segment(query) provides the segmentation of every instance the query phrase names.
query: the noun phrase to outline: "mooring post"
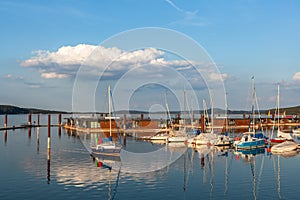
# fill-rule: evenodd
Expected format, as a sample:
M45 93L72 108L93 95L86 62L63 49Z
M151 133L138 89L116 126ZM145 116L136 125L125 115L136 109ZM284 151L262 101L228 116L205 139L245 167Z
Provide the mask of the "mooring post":
M51 142L50 144L51 132L51 116L52 115L48 114L48 149L52 148L50 146Z
M205 119L204 115L201 115L201 132L204 133L205 131Z
M60 114L58 114L58 126L61 126L62 122L62 115Z
M5 114L4 119L4 128L7 128L7 114Z
M28 124L30 127L31 123L31 114L29 112L28 117Z

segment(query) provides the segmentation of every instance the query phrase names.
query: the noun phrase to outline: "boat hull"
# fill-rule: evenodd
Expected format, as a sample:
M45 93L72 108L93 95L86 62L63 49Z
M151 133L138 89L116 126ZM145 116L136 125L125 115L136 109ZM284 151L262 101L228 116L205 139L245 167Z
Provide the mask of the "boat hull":
M265 147L265 141L263 139L259 139L255 141L235 141L234 146L238 149L249 149L260 148Z
M290 152L291 151L297 150L298 146L298 144L294 142L290 141L286 141L284 142L283 142L279 144L275 145L272 147L271 148L271 152L278 153Z
M173 137L169 137L167 138L167 142L186 142L187 141L187 137L179 136L175 136Z
M100 155L115 156L120 156L121 148L121 147L114 145L98 145L94 147L91 147L92 153L96 155Z

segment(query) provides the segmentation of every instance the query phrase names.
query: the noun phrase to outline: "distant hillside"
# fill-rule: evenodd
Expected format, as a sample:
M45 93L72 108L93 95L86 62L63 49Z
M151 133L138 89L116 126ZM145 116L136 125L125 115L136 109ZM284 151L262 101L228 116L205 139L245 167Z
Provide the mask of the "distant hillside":
M15 106L9 105L0 105L0 114L26 114L30 113L34 114L37 113L46 114L61 113L65 113L65 112L49 110L38 109L34 108L23 108Z
M284 111L286 115L300 115L300 106L294 106L296 107L281 108L280 109L280 110L281 115ZM275 113L275 109L270 109L270 112L271 114ZM265 113L266 115L269 111L269 110L266 110Z
M33 108L22 108L17 106L7 105L0 105L0 114L26 114L30 113L35 114L39 113L44 114L53 114L57 113L68 114L69 112L50 110L39 109ZM280 113L286 112L286 115L300 115L300 106L294 106L296 107L282 108L280 109ZM149 114L149 112L145 111L129 110L131 111L121 110L120 111L116 111L117 114ZM252 111L238 110L228 110L228 114L250 114L251 112ZM225 111L221 109L217 108L213 110L216 113L225 113ZM170 114L172 115L180 113L184 113L183 112L177 111L171 111ZM195 114L199 113L203 114L203 110L198 110L194 111ZM261 110L261 113L266 114L268 114L269 110ZM161 112L153 112L153 114L165 114L165 111ZM275 109L270 109L271 114L275 112ZM83 112L86 114L91 113L95 113L93 112ZM208 109L208 113L212 113L210 109Z

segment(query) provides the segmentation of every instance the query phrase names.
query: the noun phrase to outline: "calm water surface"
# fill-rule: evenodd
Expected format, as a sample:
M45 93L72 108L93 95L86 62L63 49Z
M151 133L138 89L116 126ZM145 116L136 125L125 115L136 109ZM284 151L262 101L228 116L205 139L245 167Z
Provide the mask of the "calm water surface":
M146 173L132 173L144 163L135 162L130 171L121 169L119 160L103 163L114 167L113 170L101 167L90 156L79 137L56 127L51 127L51 148L49 153L47 146L47 128L35 128L30 131L25 129L2 131L0 139L0 191L0 199L104 199L191 199L299 199L299 181L300 157L298 153L287 156L269 155L264 149L256 152L236 152L231 149L221 149L204 147L195 149L189 148L172 164L159 170ZM166 147L162 145L127 138L126 150L139 153L151 152ZM13 121L17 125L27 120L26 116L9 116L9 123ZM169 147L172 155L182 151L181 147ZM46 121L46 115L40 119ZM57 118L52 118L54 124ZM4 120L1 115L0 122ZM155 157L151 162L155 163Z

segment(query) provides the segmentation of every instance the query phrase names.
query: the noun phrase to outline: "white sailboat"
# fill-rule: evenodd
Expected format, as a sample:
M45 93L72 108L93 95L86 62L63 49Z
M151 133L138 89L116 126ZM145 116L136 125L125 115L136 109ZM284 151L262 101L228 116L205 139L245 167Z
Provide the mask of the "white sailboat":
M271 147L271 152L274 153L283 153L297 150L298 146L299 146L296 142L292 141L285 141L283 142L282 142Z
M112 119L117 119L117 117L114 117L110 114L112 114L111 103L111 95L110 84L108 87L108 117L105 117L105 119L109 119L109 132L110 136L107 140L107 138L99 138L97 142L97 144L91 144L90 149L91 147L92 153L92 154L96 155L111 156L120 156L120 152L122 147L118 144L112 140Z
M214 135L213 124L213 107L212 105L211 114L211 119L209 123L208 121L210 128L210 130L206 132L207 131L202 130L202 133L194 137L191 141L192 144L197 145L215 145L218 139L218 137L215 133ZM209 119L207 109L206 102L207 101L203 100L203 106L205 119Z
M270 140L271 144L276 144L281 143L288 140L290 141L294 141L291 135L289 134L291 133L286 133L281 131L280 128L280 105L279 107L280 101L280 85L278 84L277 90L278 88L277 101L277 137L275 138L271 138ZM274 131L274 126L273 125L272 136Z
M183 127L184 128L180 127L179 130L175 130L175 129L172 125L172 128L169 133L169 135L166 140L166 142L187 142L188 138L187 131L186 133L185 121ZM171 121L170 113L168 105L167 100L164 101L166 101L166 105L167 111L170 119ZM185 90L184 92L184 107L185 107ZM185 112L185 108L184 108L184 112ZM166 97L165 98L166 100Z
M254 82L254 77L252 77L252 131L251 128L250 124L249 126L249 131L244 133L241 139L237 141L234 141L233 146L238 149L251 149L265 147L265 142L264 138L260 138L256 137L257 134L255 130L255 114L254 105L256 97L255 87Z

